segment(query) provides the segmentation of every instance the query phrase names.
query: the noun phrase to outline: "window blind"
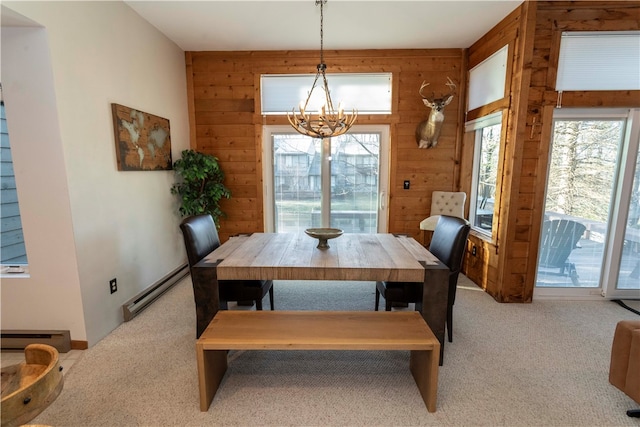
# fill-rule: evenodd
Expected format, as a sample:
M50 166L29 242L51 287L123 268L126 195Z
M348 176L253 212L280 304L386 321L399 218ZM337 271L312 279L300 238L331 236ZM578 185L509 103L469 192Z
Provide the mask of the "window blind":
M558 72L556 83L556 90L560 91L579 90L640 90L640 32L601 32L563 32L561 38Z
M469 83L468 111L469 111L505 97L506 70L508 49L508 45L506 45L479 64L470 70Z
M341 102L346 112L357 109L359 114L391 114L391 73L368 73L366 74L326 74L332 100L336 109ZM315 75L261 75L261 96L262 114L285 114L298 106L305 101L313 83ZM322 87L322 83L319 79L308 107L308 111L318 111L325 102Z

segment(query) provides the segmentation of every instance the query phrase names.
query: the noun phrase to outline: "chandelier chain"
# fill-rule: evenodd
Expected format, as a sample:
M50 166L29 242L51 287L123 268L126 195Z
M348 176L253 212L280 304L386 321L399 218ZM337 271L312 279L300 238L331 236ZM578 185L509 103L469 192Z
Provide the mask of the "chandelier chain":
M321 15L320 24L320 63L324 65L323 52L323 7L324 3L328 0L316 0L316 4L320 3L320 11Z
M323 6L328 0L316 0L315 4L320 6L320 63L317 67L317 72L310 91L308 93L306 101L300 105L298 113L293 108L291 113L287 113L287 118L292 127L299 133L303 135L315 138L326 138L338 136L347 132L354 123L357 117L357 110L353 109L351 114L346 114L340 104L337 110L334 107L325 73L326 67L324 61L323 46L323 23L324 19L323 10ZM313 93L319 80L325 98L324 103L317 112L309 111L309 104Z

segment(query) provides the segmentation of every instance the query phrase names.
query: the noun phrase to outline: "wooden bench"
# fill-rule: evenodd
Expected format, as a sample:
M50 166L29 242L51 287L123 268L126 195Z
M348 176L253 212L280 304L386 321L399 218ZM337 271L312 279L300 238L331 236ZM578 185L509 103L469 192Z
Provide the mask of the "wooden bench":
M227 350L410 350L410 369L429 412L435 412L440 348L439 342L418 312L310 311L236 311L220 310L197 341L196 350L201 411L207 411L227 369Z

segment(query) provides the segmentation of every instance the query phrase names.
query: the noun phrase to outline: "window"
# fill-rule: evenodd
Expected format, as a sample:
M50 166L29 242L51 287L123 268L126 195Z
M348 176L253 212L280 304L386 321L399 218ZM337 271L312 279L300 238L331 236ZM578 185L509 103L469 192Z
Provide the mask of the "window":
M363 125L352 128L351 132L334 138L314 139L295 133L290 126L265 126L263 149L265 193L265 232L298 232L310 227L328 226L341 228L347 233L374 233L387 231L386 190L388 179L388 126Z
M503 98L505 95L505 91L508 50L508 45L506 45L488 58L470 70L469 75L468 111L472 110Z
M612 109L563 109L554 110L552 141L549 162L545 202L536 279L536 296L606 297L629 298L637 297L640 286L640 175L640 110Z
M359 114L391 114L391 73L373 73L369 74L326 74L330 86L332 99L336 102L345 102L344 106L345 110L357 109ZM262 114L283 114L290 113L293 108L298 106L300 102L305 100L316 76L315 75L261 75L261 96ZM321 89L314 92L309 105L309 111L317 111L324 102Z
M640 90L640 32L636 31L628 32L562 32L556 87L557 91L586 90Z
M470 199L470 209L469 218L472 226L482 233L492 234L494 212L496 201L496 195L502 127L502 113L498 112L466 124L466 131L474 140L474 151L472 185Z
M0 151L0 263L3 267L2 272L6 272L6 268L10 266L18 266L23 269L27 264L27 257L22 228L16 183L9 141L9 137L5 113L4 101L0 99L0 132L1 136Z

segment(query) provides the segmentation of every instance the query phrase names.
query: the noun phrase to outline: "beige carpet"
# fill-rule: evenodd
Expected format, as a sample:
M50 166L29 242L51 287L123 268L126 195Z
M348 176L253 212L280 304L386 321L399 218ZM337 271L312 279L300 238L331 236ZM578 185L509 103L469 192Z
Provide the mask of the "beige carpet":
M199 412L195 350L195 314L189 277L181 282L131 322L125 323L83 355L65 375L65 387L58 399L31 423L55 426L183 426L222 425L325 426L329 425L529 426L638 426L639 420L626 417L625 410L639 406L607 382L611 341L617 320L640 318L612 302L542 301L531 304L499 304L462 276L454 312L454 343L446 343L444 365L440 370L437 412L428 414L408 368L408 352L363 352L247 351L230 353L230 368L208 412ZM276 282L275 293L277 309L372 310L374 300L374 283Z

